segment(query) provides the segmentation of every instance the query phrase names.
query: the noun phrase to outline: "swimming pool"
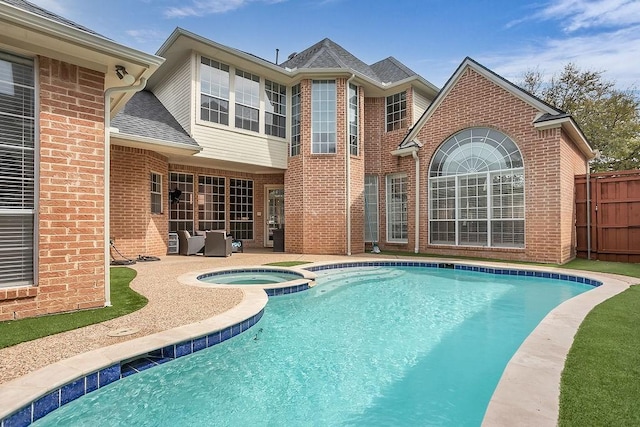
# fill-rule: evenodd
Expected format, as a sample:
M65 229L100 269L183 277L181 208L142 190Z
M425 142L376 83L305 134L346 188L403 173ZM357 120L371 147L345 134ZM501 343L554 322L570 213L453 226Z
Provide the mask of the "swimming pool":
M305 278L303 274L289 270L270 269L265 268L245 269L235 269L213 272L200 275L196 278L206 283L210 283L234 285L258 285L273 284Z
M522 341L547 312L563 301L592 287L586 284L539 277L510 275L508 269L492 274L456 270L413 267L369 267L316 271L318 286L305 292L270 300L259 323L248 331L222 344L114 383L62 407L40 421L37 425L108 423L116 412L126 424L156 425L165 421L173 425L215 423L221 425L269 424L276 425L369 425L382 424L479 425L488 401L506 363Z

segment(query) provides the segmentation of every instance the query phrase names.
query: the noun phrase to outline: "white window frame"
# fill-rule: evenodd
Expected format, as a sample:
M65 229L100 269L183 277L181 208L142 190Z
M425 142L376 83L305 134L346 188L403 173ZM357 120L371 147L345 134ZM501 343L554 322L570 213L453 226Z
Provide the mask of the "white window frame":
M261 120L260 119L260 76L254 74L237 68L236 67L234 75L235 109L234 116L234 128L241 129L252 132L260 133ZM242 112L248 112L255 115L255 121L250 117L244 116ZM257 88L254 95L252 89L257 83ZM250 127L245 127L246 124Z
M407 174L403 173L394 173L386 176L386 241L389 243L408 243L408 181ZM399 194L400 200L395 197L398 184L405 190ZM401 230L399 234L394 230L399 228Z
M229 126L230 108L230 91L231 85L230 78L231 74L229 65L223 63L213 59L204 56L200 56L200 82L200 108L199 120L208 123L214 123L226 126ZM205 96L217 100L220 106L226 103L226 112L221 108L217 110L209 108L205 108L209 113L209 118L203 118L203 100ZM208 85L204 85L205 71L213 76L213 72L208 71L209 69L216 70L227 74L227 78L226 82L221 80L217 81L210 79ZM211 114L215 114L219 120L211 120ZM221 117L226 117L226 120L222 120Z
M255 240L254 212L255 196L255 188L254 181L245 179L231 178L229 181L229 213L230 231L234 239L247 240Z
M174 232L180 230L186 230L193 234L194 232L194 210L193 201L195 186L194 174L179 172L169 172L169 192L177 188L182 192L178 203L170 203L169 210L169 231Z
M151 214L163 214L163 207L162 174L151 171L150 174L150 208ZM155 199L159 198L159 203ZM157 207L157 210L154 209Z
M311 154L337 154L337 85L335 80L313 80L312 83L311 112L312 118L311 133L312 137L311 146ZM327 89L329 85L332 85L332 90Z
M349 146L350 154L356 156L360 155L359 154L359 93L358 86L350 83L348 88L349 102L348 121L349 119Z
M364 238L365 243L379 243L379 182L378 175L367 174L365 175L364 202L365 223Z
M292 87L291 94L291 128L290 151L290 156L292 157L301 154L301 89L301 85L297 84Z
M494 129L480 127L465 129L448 138L434 154L429 170L428 186L429 190L428 228L429 232L429 244L433 245L521 249L525 247L525 187L526 183L522 156L516 144L506 135ZM484 239L469 240L461 238L464 232L467 236L484 235ZM480 179L484 184L463 185L470 180ZM480 231L470 229L476 225L484 229ZM501 242L496 243L499 234L504 237ZM507 232L500 231L500 226L506 226ZM449 238L441 239L436 237L447 234ZM466 149L468 144L473 149Z
M226 230L226 178L217 176L205 175L198 175L198 230ZM222 206L221 210L216 208Z
M271 136L282 138L286 138L287 122L287 86L267 79L265 79L264 89L265 99L265 109L264 113L265 129L265 134ZM276 118L283 123L282 126L273 123L273 118ZM268 120L269 116L271 116L272 120Z
M1 193L0 198L0 270L2 274L0 281L0 287L25 286L34 285L38 274L38 247L37 243L38 229L39 157L39 129L38 110L39 100L37 87L39 88L37 59L20 57L0 51L0 63L5 68L4 74L10 76L10 81L6 79L0 83L0 89L13 96L17 88L31 93L31 102L20 102L24 106L32 106L25 114L17 114L12 106L4 112L0 112L0 121L4 126L0 127L0 131L6 132L0 140L0 155L6 163L0 163L0 172L3 172L3 164L7 167L7 173L0 184ZM27 67L23 71L30 81L15 82L14 67ZM8 161L12 158L21 163L17 168ZM10 126L15 119L18 126ZM9 141L11 134L15 138ZM30 128L31 132L24 132Z
M407 124L407 91L403 91L386 97L385 122L385 126L386 132L389 132L405 128Z

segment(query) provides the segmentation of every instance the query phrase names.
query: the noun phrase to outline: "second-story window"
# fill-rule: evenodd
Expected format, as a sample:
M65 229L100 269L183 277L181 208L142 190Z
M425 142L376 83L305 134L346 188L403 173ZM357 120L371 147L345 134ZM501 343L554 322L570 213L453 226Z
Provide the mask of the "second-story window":
M235 127L257 132L259 132L259 114L260 96L259 92L260 80L259 76L240 70L236 70L235 87L235 95L236 99L235 110Z
M285 138L286 134L286 86L267 80L265 80L265 92L266 96L265 103L265 134Z
M291 102L291 133L290 152L290 156L295 156L300 154L300 119L301 115L300 106L301 101L300 84L299 84L292 87Z
M359 147L358 141L359 137L359 130L358 121L359 117L358 110L359 105L358 100L358 87L352 84L349 84L349 109L348 113L349 127L349 147L351 155L358 155Z
M201 120L228 125L229 117L229 66L207 58L202 56L200 70L201 96Z
M390 96L386 97L386 129L388 132L406 127L406 91Z
M312 153L317 154L328 154L336 153L336 83L332 80L313 80L312 85Z

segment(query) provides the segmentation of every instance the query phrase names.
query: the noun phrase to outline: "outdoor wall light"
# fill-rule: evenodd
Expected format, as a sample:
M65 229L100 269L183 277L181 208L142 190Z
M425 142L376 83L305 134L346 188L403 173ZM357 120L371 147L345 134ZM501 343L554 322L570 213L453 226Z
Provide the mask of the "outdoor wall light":
M135 77L131 75L127 72L125 67L121 65L116 65L115 68L116 70L116 74L119 79L122 80L125 85L132 85L135 81Z

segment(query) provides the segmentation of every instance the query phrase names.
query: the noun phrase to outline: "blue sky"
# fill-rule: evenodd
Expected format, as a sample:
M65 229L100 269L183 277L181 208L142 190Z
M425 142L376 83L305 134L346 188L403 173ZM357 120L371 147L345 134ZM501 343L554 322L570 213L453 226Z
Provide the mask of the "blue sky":
M150 53L155 53L174 28L178 26L220 43L274 61L276 48L280 49L280 63L292 52L299 52L326 37L331 39L368 64L393 56L440 88L465 57L469 56L507 78L517 83L527 70L536 69L548 76L558 73L569 60L583 69L604 71L605 79L616 81L619 89L640 88L640 0L555 0L551 1L471 0L223 0L29 0L34 3L74 21L120 43Z

